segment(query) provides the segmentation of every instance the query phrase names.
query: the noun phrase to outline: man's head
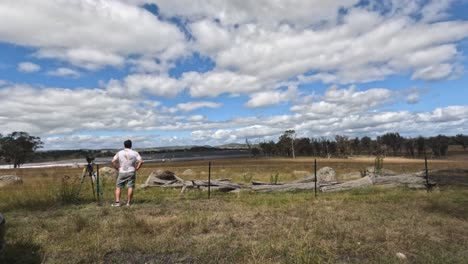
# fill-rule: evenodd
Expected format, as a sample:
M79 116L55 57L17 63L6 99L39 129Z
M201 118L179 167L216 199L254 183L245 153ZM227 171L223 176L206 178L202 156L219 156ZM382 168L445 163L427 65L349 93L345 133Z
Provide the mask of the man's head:
M124 147L127 148L132 148L132 141L130 140L126 140L124 143Z

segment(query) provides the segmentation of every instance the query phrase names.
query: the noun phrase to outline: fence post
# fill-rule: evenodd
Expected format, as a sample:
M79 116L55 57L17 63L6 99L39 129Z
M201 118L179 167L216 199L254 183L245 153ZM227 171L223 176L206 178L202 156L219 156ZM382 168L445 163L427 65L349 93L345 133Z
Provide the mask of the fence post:
M314 174L315 186L314 190L315 194L315 197L317 197L317 161L315 158L314 163Z
M210 199L211 195L211 189L210 191L211 187L211 161L209 161L208 176L208 199Z
M428 193L430 188L429 183L429 179L428 168L427 157L425 154L425 170L426 186Z
M99 205L100 201L100 196L101 192L99 178L99 164L96 164L96 184L97 198L97 202Z

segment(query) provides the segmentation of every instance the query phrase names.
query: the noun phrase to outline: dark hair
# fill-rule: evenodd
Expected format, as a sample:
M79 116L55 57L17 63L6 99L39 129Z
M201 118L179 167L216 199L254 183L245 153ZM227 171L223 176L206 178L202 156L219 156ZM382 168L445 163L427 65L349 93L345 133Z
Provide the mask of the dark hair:
M124 143L124 147L127 148L131 148L132 146L132 141L130 140L126 140Z

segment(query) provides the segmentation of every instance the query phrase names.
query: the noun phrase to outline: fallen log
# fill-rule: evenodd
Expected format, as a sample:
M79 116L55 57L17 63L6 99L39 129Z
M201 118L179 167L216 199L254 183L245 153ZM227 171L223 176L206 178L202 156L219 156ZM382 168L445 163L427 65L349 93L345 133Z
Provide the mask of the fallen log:
M308 190L312 190L315 189L315 182L309 182L307 183L291 183L279 185L255 185L250 188L251 190L259 192L269 192L278 191L282 192L289 191ZM317 188L319 187L318 185Z
M377 185L387 187L407 187L413 189L424 189L428 188L426 178L422 176L414 174L400 174L402 175L388 176L374 177L373 180L374 185ZM429 180L429 187L435 186L435 182Z
M349 190L359 188L373 187L373 182L371 178L372 177L367 176L360 179L355 180L342 183L338 184L320 187L321 192L332 192Z

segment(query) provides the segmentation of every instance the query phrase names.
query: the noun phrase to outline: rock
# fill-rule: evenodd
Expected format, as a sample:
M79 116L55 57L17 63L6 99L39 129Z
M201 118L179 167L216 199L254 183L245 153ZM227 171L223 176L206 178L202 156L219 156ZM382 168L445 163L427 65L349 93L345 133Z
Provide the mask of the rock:
M0 176L0 187L8 186L11 185L22 184L23 182L21 178L17 176L13 175L2 175L4 176Z
M102 178L117 178L118 176L118 171L113 168L107 167L103 167L99 169L99 176Z
M151 173L150 174L147 179L144 185L145 187L154 186L158 186L170 184L176 182L184 183L184 180L176 176L174 172L168 171L158 170Z
M186 170L181 174L184 176L191 176L195 175L195 173L192 169L188 169Z
M396 257L401 260L406 260L407 259L406 255L400 252L398 252L397 254L396 252Z
M328 167L322 167L317 173L317 178L318 182L328 182L326 183L332 182L336 182L336 173L332 168Z
M317 179L320 184L320 182L325 183L336 182L336 173L332 168L328 167L324 167L317 171ZM300 179L298 179L291 182L292 183L307 183L314 182L315 180L315 175L313 174Z

